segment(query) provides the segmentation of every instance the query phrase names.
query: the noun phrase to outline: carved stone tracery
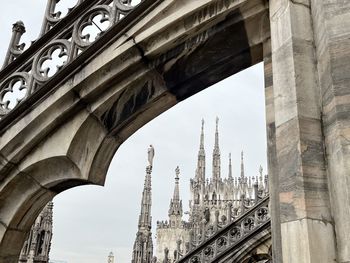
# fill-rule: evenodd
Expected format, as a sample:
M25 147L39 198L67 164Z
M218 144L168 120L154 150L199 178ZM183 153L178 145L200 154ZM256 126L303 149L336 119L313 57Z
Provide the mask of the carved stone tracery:
M94 0L90 8L83 9L79 15L80 19L70 19L71 22L60 29L61 34L57 34L38 51L32 54L25 66L21 65L13 69L4 82L0 83L0 118L6 115L14 108L53 77L58 72L76 58L82 52L100 37L104 32L117 23L134 8L133 1L129 0ZM55 26L59 27L62 20L67 18L68 19L73 10L77 9L85 0L78 0L75 6L69 9L67 16L62 16L60 11L56 11L56 5L60 0L48 0L47 6L40 36L41 38ZM21 37L25 31L24 22L16 22L13 27L13 34L7 55L4 64L4 68L23 53L25 44L20 44ZM14 84L14 80L22 82L19 89L28 91L23 95L12 94L11 103L7 96L13 92ZM19 80L18 76L26 76Z

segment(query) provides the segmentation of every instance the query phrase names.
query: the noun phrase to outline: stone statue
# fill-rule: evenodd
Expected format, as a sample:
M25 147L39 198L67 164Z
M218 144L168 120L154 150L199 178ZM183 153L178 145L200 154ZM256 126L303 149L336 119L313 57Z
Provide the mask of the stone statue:
M150 147L148 149L148 161L150 166L153 166L154 150L154 148L151 144Z
M206 207L204 211L204 218L207 223L210 221L210 211L208 207Z
M166 247L164 250L164 258L163 263L169 263L169 249Z

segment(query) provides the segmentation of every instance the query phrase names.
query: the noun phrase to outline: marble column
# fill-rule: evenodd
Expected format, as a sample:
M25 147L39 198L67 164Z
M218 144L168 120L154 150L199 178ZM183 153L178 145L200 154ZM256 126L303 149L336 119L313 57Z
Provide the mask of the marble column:
M318 74L322 97L322 116L327 166L332 214L335 225L335 232L337 248L337 262L345 263L350 261L350 176L350 1L338 0L311 0L311 11L313 18Z
M280 214L279 197L277 189L279 188L279 178L276 151L276 130L275 123L274 100L273 80L272 69L271 44L271 39L269 38L263 43L264 63L265 96L266 121L267 145L268 168L269 182L270 207L272 231L273 262L282 262L281 241Z
M270 0L270 17L273 81L275 122L276 132L276 149L278 176L278 185L274 187L273 191L278 191L279 211L275 211L280 220L282 263L292 263L323 263L335 262L336 257L335 250L334 230L330 207L321 116L320 91L318 80L314 35L309 0Z

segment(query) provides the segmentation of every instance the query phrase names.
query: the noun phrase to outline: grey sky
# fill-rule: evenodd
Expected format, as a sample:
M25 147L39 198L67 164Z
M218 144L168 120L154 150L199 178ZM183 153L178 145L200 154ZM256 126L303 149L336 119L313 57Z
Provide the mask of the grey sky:
M219 128L222 163L222 175L226 177L228 172L228 154L232 152L234 176L239 176L240 152L243 148L245 155L246 174L257 175L260 163L266 169L266 143L263 77L263 68L260 64L219 83L175 106L139 130L119 148L109 168L105 187L87 186L72 189L57 196L54 200L54 231L51 258L64 260L70 263L94 263L107 262L108 253L113 250L117 262L130 262L132 247L137 229L137 223L144 177L147 163L147 146L152 143L155 148L155 154L153 174L153 221L167 219L167 212L174 185L175 168L178 164L181 170L180 193L187 210L189 194L189 178L194 176L199 142L201 119L205 118L205 147L207 158L207 177L211 177L211 157L213 148L216 116L220 118ZM22 0L13 0L2 3L2 15L0 19L0 58L4 58L11 32L12 24L18 20L23 20L27 29L25 36L26 41L34 40L39 32L47 0L34 1ZM72 6L72 0L61 0L62 7ZM152 231L155 235L155 226Z

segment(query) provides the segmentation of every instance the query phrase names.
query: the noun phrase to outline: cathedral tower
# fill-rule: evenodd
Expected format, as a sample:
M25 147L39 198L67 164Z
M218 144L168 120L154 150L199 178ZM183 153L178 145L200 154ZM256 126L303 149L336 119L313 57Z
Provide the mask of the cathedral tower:
M132 258L132 263L151 263L153 255L153 245L151 228L152 224L151 209L152 202L151 191L151 178L152 166L154 154L154 150L152 146L148 150L148 158L149 164L146 168L146 173L144 187L142 195L141 207L141 211L139 217L138 230L134 244Z
M170 202L169 211L168 210L169 221L158 221L157 224L157 253L156 253L158 261L156 262L163 262L166 257L170 263L176 259L176 255L185 253L185 244L189 242L189 236L190 224L183 221L182 217L183 213L182 200L180 199L179 186L179 180L180 170L178 166L175 170L175 183L173 197Z

